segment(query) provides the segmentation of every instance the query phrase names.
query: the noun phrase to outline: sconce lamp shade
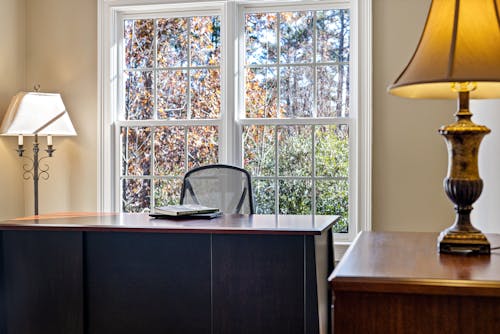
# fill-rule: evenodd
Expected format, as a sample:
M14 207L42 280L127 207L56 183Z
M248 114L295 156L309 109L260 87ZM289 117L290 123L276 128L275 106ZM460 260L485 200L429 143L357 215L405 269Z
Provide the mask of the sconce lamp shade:
M411 98L435 98L456 99L458 92L451 89L451 84L462 82L472 82L475 88L469 92L471 99L500 98L500 0L433 0L421 38L416 50L408 65L396 80L389 88L389 92L394 95Z
M75 136L76 132L60 95L61 94L33 92L20 92L13 97L0 127L0 134L18 136L16 135L32 136L34 135L45 136L49 135L54 136Z

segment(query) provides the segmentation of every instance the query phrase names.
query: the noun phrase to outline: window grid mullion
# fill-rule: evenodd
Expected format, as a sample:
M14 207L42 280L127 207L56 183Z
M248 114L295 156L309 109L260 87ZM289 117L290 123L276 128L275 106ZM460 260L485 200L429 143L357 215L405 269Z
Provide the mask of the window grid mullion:
M172 119L150 120L138 120L122 121L118 121L115 123L119 126L126 126L131 127L136 126L140 127L155 126L185 126L189 125L210 126L210 125L215 126L220 126L222 120L219 118L215 118L213 119Z
M191 113L192 115L191 106L191 32L191 17L188 17L187 20L188 21L187 28L187 43L188 47L187 54L187 81L188 79L187 86L187 104L186 117L187 119L191 119ZM186 167L187 165L187 154L186 156Z
M158 100L157 96L158 78L158 74L157 67L158 61L157 57L158 53L158 37L157 32L158 20L155 18L153 21L153 30L154 34L153 43L153 49L154 51L153 58L153 107L154 119L158 119L158 106L157 104ZM150 181L150 207L151 209L155 207L155 202L154 198L155 190L155 184L154 173L156 161L155 156L155 146L154 148L156 126L150 126L150 132L151 136L150 143L150 148L151 152L150 157L150 174L152 178Z
M313 179L309 176L277 176L279 177L271 176L252 176L252 180L276 180L274 179L283 180L310 180ZM158 179L182 179L182 176L176 175L164 175L160 176L142 175L127 175L121 177L124 179L149 179L153 178ZM314 178L317 181L348 181L349 178L340 176L337 177L333 176L319 176Z
M316 131L316 126L312 124L311 146L312 144L311 150L312 148L312 171L311 169L312 177L312 190L311 207L311 214L315 214L316 212L316 161L315 157Z
M276 30L277 42L276 40L277 48L276 70L277 84L277 96L276 117L278 117L280 113L281 86L280 77L280 57L281 53L280 32L281 17L280 12L276 12L277 22ZM280 205L279 200L280 196L280 187L278 178L279 172L279 152L278 133L279 127L277 124L275 127L275 183L275 214L280 214L279 209Z
M124 166L124 161L128 161L128 127L123 128L125 132L122 138L122 128L118 126L118 140L114 142L119 146L118 164L119 168L118 188L117 188L119 192L118 199L115 199L115 205L118 205L118 211L123 213L124 195L125 193L124 180L127 175L127 170ZM126 118L127 114L124 101L126 100L126 92L124 79L125 67L124 65L125 61L125 44L123 40L125 33L125 20L120 20L119 36L118 39L122 41L120 44L122 53L117 58L119 83L117 92L119 101L118 115L117 119ZM125 147L125 150L122 148Z
M184 150L185 164L184 168L186 174L189 169L189 158L188 153L189 155L188 144L188 125L184 126Z
M158 66L154 67L156 70L160 71L165 70L174 71L190 69L217 69L221 66L219 65L198 65L194 66L182 66L162 67ZM142 67L140 68L139 67L135 68L125 69L129 72L137 72L150 71L154 69L146 67ZM345 62L346 65L349 62Z
M151 193L150 196L150 208L154 208L155 203L154 202L154 197L155 185L154 178L155 174L154 173L156 161L155 156L155 149L154 145L155 139L155 135L156 127L152 126L150 128L150 148L151 152L150 157L150 174L152 177L150 188Z
M128 176L124 176L123 179L132 180L132 179L139 180L146 180L153 179L153 178L157 180L171 180L182 179L182 176L170 175L157 176L145 175L132 175Z
M318 83L317 77L318 73L317 66L317 13L316 9L313 13L313 107L312 114L313 118L316 118L318 114ZM311 171L312 175L311 188L312 186L311 203L311 214L316 214L316 173L316 160L315 155L316 151L315 147L316 141L316 126L312 125L311 145L312 155L312 169Z
M272 119L268 118L247 118L238 121L242 125L331 125L341 125L345 124L351 126L352 126L355 120L352 118L335 117L333 118L275 118Z
M279 157L278 136L278 126L274 126L274 143L275 147L274 151L275 155L275 165L274 180L275 186L274 184L275 192L275 213L278 214L279 212L279 190L280 192L279 185L278 177L279 165Z
M125 133L124 135L123 144L120 139L118 142L121 147L120 148L121 153L120 156L120 174L122 177L120 181L120 187L123 193L123 178L128 175L128 169L124 167L124 161L129 161L129 127L125 125L124 129ZM122 95L121 93L123 103L122 101L121 105L122 109L120 111L124 120L128 117L125 103L126 97L126 86L124 78L124 74L127 70L125 63L125 43L122 42L122 49L123 55L119 57L119 61L120 67L119 68L121 81ZM121 20L121 26L120 35L123 39L125 35L125 20ZM120 196L120 212L123 205L123 196ZM135 26L132 29L132 39L136 38L135 35ZM121 136L121 126L119 132Z
M318 99L317 74L318 70L317 69L317 18L317 11L314 11L313 20L313 108L312 113L313 117L317 117L318 111L317 103Z
M124 181L125 175L126 177L128 173L128 169L124 167L124 161L127 161L128 161L129 157L129 152L128 148L129 146L129 142L128 127L126 127L125 130L125 140L124 138L125 146L125 150L124 154L126 160L122 158L120 162L120 174L122 174L122 176L119 182L119 187L121 190L121 194L119 202L119 211L122 212L123 210L123 201L124 197L123 194L125 193L124 188Z
M280 73L281 65L280 57L281 53L280 32L281 17L280 12L277 12L277 30L276 34L277 38L277 52L276 67L277 89L277 99L276 116L277 118L280 114L280 110L281 90L281 77Z
M348 181L349 179L348 177L344 176L318 176L314 178L318 181ZM282 180L311 180L311 176L278 176L277 179ZM252 179L259 180L274 180L276 176L252 176Z
M270 68L275 67L278 65L274 64L250 64L245 66L248 68L253 69ZM320 66L330 66L337 65L335 66L345 65L349 65L349 62L317 62L316 60L315 65ZM281 64L282 67L312 67L310 66L314 63L292 63L288 64ZM207 66L205 67L209 67L211 66Z
M154 119L158 119L158 111L157 100L158 102L157 95L158 78L157 63L158 65L157 53L158 47L157 42L157 19L154 19L153 30L154 28L153 50L154 50L153 61L153 100L153 107Z

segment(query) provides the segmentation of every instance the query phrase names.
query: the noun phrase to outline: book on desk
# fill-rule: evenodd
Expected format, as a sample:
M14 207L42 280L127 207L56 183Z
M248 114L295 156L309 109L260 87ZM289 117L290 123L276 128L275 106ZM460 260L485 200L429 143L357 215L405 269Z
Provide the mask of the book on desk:
M182 204L180 205L170 205L166 206L156 207L150 215L151 217L158 218L195 218L210 219L218 217L222 215L218 208L209 207L201 205L195 204Z

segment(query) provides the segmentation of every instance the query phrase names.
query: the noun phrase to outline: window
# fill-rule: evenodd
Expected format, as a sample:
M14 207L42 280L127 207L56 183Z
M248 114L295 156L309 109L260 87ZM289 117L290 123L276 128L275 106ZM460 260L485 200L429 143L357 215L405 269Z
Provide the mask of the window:
M244 74L244 96L243 141L244 167L250 171L253 177L257 213L304 214L340 214L342 219L335 227L337 232L348 232L349 186L349 109L350 12L348 8L331 8L326 9L308 10L301 9L264 11L252 8L244 14Z
M220 67L221 49L220 35L221 23L220 15L163 16L153 18L131 17L124 16L120 25L122 29L121 66L120 100L124 102L119 110L121 172L119 177L121 205L120 210L126 212L137 212L151 207L177 203L179 198L183 174L189 169L202 165L219 162L219 136L221 121L221 71Z
M262 2L213 1L201 4L189 1L179 5L144 5L145 0L136 0L134 6L120 5L121 0L101 3L101 103L100 209L127 212L139 212L152 207L178 202L183 173L194 167L217 162L241 165L252 174L257 213L304 214L340 214L342 218L336 229L352 238L358 229L369 229L369 194L361 195L363 190L369 190L370 124L369 101L363 99L369 95L370 79L358 70L362 60L369 64L370 55L359 57L360 12L370 10L361 6L366 1ZM362 79L362 85L353 79Z

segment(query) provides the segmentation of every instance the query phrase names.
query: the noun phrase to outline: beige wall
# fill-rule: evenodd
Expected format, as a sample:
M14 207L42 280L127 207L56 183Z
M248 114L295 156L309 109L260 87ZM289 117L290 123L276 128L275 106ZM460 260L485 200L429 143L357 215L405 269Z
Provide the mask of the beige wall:
M0 30L2 34L0 41L0 115L2 119L12 96L23 88L25 75L25 0L0 0ZM21 170L22 166L15 151L17 139L12 137L0 137L0 220L21 215L23 212L23 184Z
M407 100L386 94L386 88L402 70L417 44L425 19L430 0L373 0L373 67L374 71L373 130L373 229L382 230L438 231L452 223L453 210L442 189L442 180L446 173L446 151L444 142L437 133L438 127L451 121L455 102L441 101ZM96 72L97 42L96 38L97 16L96 1L68 0L26 0L26 85L29 89L35 83L40 83L43 90L61 92L78 132L78 137L67 139L56 139L56 157L50 162L52 171L51 178L41 184L41 212L68 210L96 210L96 161L97 143L96 139L97 99ZM0 84L0 101L5 107L7 99L14 91L12 81L16 75L12 74ZM12 167L2 173L3 185L18 177ZM7 60L8 68L18 66L16 56L23 56L21 49ZM30 183L26 181L27 214L31 209ZM6 156L3 139L0 146L3 162ZM16 11L9 8L9 12L2 10L7 19ZM7 52L16 42L1 45ZM13 7L17 0L8 0ZM19 205L17 200L12 200L12 205ZM9 207L2 201L1 207Z
M386 87L391 84L407 63L417 45L431 0L373 0L373 67L374 71L373 90L373 230L438 231L452 224L454 215L451 203L443 192L442 181L446 174L447 164L447 155L445 143L436 130L442 125L452 122L456 104L452 101L432 101L403 99L386 94Z
M47 92L60 92L78 133L76 138L54 138L55 156L47 160L50 170L50 179L40 181L39 199L40 213L59 211L95 211L97 207L96 199L97 161L97 130L97 1L67 0L0 0L0 28L3 33L0 45L0 112L2 116L7 108L10 98L19 90L31 90L35 84L41 84L41 90ZM0 176L0 219L33 214L33 184L31 180L23 181L21 170L22 162L15 154L16 138L0 138L1 171ZM25 142L27 153L30 157L31 140L27 139ZM45 142L41 148L45 150Z
M500 233L500 207L499 203L500 193L500 179L499 175L500 163L499 147L500 143L500 99L494 100L472 100L470 106L471 111L474 114L473 121L487 126L491 129L491 133L484 138L479 151L479 167L480 175L483 180L484 184L482 195L474 205L474 209L471 218L473 225L487 233Z
M50 159L50 180L40 182L40 213L68 210L77 211L96 211L97 149L97 31L97 1L67 0L27 0L26 19L26 85L29 90L35 84L41 84L41 91L60 92L79 136L70 138L53 138L56 150L54 158ZM27 199L26 214L32 211L32 198ZM32 192L32 183L25 182L26 193Z

